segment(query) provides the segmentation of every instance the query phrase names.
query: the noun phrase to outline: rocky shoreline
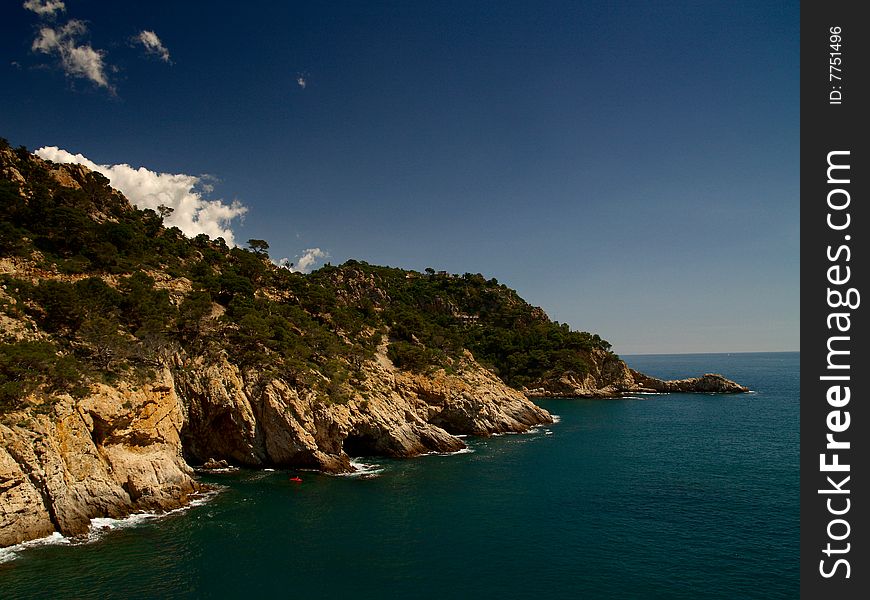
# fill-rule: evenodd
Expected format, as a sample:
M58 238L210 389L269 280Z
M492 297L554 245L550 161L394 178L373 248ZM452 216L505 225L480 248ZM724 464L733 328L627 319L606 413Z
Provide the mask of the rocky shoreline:
M626 363L614 355L598 350L585 353L586 362L592 366L584 376L579 377L572 373L566 373L557 378L551 378L544 381L542 386L523 390L528 398L617 398L634 393L689 393L732 394L750 392L748 388L726 378L719 374L706 374L699 377L667 381L646 375L628 367Z
M68 396L58 398L50 415L25 410L7 415L0 427L0 548L57 532L69 536L85 534L93 517L119 518L134 512L166 511L184 505L200 488L190 465L208 463L250 467L309 468L331 473L351 472L350 455L408 457L434 452L456 452L466 447L459 435L484 435L523 431L553 420L549 413L506 385L468 356L452 375L441 371L428 376L397 370L382 353L365 368L366 377L347 403L325 403L311 390L297 388L278 378L263 381L257 372L243 372L224 355L211 364L179 360L178 369L165 368L159 380L141 387L123 384L113 388L101 384L95 393L77 402Z
M615 386L611 385L590 390L586 387L568 378L552 389L536 388L525 391L526 396L532 399L561 398L618 398L630 395L634 393L678 393L701 394L733 394L750 392L749 388L741 385L719 374L705 374L699 377L688 378L679 380L662 380L631 370L631 374L634 378L634 383L626 386Z
M225 354L213 362L177 357L173 368L166 367L155 382L139 387L124 382L115 387L99 385L93 394L79 401L61 396L50 415L23 411L8 416L0 427L0 548L59 532L67 537L86 534L92 517L122 517L134 512L164 512L185 505L201 488L190 465L295 468L308 468L335 474L353 471L349 456L368 455L407 457L434 452L456 452L466 447L460 435L484 436L509 432L524 432L537 425L554 422L550 414L530 401L534 398L573 397L609 398L633 392L740 393L748 389L717 375L667 382L630 370L621 360L612 365L601 354L593 372L601 379L564 376L547 387L520 392L509 387L467 354L450 375L443 370L424 375L396 369L382 349L364 369L365 376L346 403L324 403L312 390L237 367Z
M200 490L191 469L181 456L179 434L183 420L181 407L175 395L155 390L153 385L137 391L123 385L115 389L100 385L95 393L77 402L68 396L59 398L50 415L21 411L7 415L0 427L0 547L50 535L56 531L66 536L87 534L92 517L119 518L135 512L167 511L185 505L189 497Z

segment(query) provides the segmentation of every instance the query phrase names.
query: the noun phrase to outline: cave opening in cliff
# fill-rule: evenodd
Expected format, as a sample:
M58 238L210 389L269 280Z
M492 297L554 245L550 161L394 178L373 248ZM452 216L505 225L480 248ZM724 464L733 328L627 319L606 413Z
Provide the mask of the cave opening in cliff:
M355 457L376 455L380 453L376 441L374 437L370 435L358 433L351 433L345 439L342 446L345 453L349 456Z

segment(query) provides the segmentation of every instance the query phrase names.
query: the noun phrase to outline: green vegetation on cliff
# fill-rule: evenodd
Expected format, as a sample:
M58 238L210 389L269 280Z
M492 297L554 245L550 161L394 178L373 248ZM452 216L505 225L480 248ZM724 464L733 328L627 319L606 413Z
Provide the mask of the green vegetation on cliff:
M419 371L451 367L466 349L510 385L532 387L543 378L568 371L582 376L588 368L583 351L611 349L598 335L574 331L547 318L543 311L526 303L513 290L479 274L449 275L374 266L358 261L322 268L306 276L272 264L266 240L249 240L250 249L228 247L223 239L187 238L176 228L164 228L162 216L153 210L137 210L99 174L77 166L51 164L0 141L0 314L5 328L0 344L0 413L15 409L27 398L48 403L52 393L83 393L89 381L110 380L123 374L146 374L179 354L229 353L241 364L320 388L331 401L342 402L363 361L371 358L379 345L386 342L388 355L400 368Z

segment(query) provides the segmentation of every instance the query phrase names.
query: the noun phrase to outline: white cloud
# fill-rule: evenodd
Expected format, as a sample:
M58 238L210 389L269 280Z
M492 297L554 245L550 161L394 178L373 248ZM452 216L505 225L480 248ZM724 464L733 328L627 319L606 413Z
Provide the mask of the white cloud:
M305 89L307 85L307 80L305 75L303 74L298 74L296 80L296 82L300 88Z
M26 9L33 12L41 17L53 17L55 13L65 11L65 3L60 0L28 0L21 5Z
M87 28L82 21L74 19L57 28L49 27L42 27L32 44L32 51L56 56L60 59L62 68L68 76L84 78L99 86L112 90L106 75L106 69L103 59L106 54L102 51L93 49L89 43L81 43L79 38L87 33Z
M128 164L98 165L80 154L74 154L54 146L46 146L35 151L36 155L43 159L59 163L81 164L107 177L113 187L119 190L139 209L149 208L155 210L161 205L172 208L174 212L165 219L166 226L176 226L186 235L191 237L203 233L213 238L222 237L231 246L235 245L234 235L230 227L232 221L243 216L249 209L237 201L227 204L219 200L205 200L201 194L201 177L183 174L158 173L142 167L135 169Z
M326 258L330 255L319 248L310 248L305 250L302 256L298 257L296 263L291 263L289 258L282 258L276 263L280 266L286 268L292 272L307 273L311 271L318 259Z
M164 62L171 63L170 54L168 50L154 31L147 30L143 30L136 36L135 41L141 44L145 48L146 53L157 56Z

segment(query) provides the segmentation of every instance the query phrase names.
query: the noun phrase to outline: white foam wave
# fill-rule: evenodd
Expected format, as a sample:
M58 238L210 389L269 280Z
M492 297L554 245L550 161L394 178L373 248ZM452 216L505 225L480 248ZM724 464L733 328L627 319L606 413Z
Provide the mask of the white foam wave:
M536 426L528 429L524 431L508 431L495 433L491 434L491 437L499 437L506 436L536 434L541 432L540 426Z
M557 423L561 422L561 415L551 414L551 416L553 420L553 424L557 424Z
M58 532L55 532L50 535L42 538L31 540L4 548L0 548L0 564L16 559L21 552L29 548L51 545L67 545L71 543L70 539L65 537Z
M545 431L545 435L553 435L554 432L548 429L546 430Z
M221 490L215 489L192 498L187 505L162 513L153 513L145 512L132 514L122 518L115 518L99 517L91 519L88 533L82 536L70 538L64 536L57 531L48 536L0 549L0 564L16 559L22 551L30 548L49 545L76 545L98 541L103 535L114 530L136 526L146 521L160 518L186 511L194 507L203 505L214 497Z
M157 518L159 516L154 513L138 513L126 517L117 519L113 518L95 518L91 520L90 526L89 530L84 539L77 539L75 543L89 543L97 541L102 538L106 534L119 529L124 529L137 526L145 521Z
M339 474L339 476L351 477L370 478L377 476L385 470L380 464L374 463L366 463L352 458L349 463L354 470L353 472Z
M91 519L88 537L94 536L94 538L99 537L103 532L136 526L145 521L157 518L162 515L155 513L144 512L142 513L135 513L122 518L108 518L100 517Z
M434 451L426 453L422 456L429 456L433 455L442 456L448 456L474 453L474 449L467 447L461 449L456 451L446 452L442 452Z
M170 514L187 511L192 508L204 505L220 493L225 487L216 487L215 489L199 494L198 496L190 500L188 504L168 512L165 514Z
M194 496L186 505L161 513L142 512L133 514L120 518L111 518L99 517L91 519L89 531L86 537L87 542L96 541L106 533L118 529L123 529L137 526L147 521L166 517L170 515L186 512L192 508L203 505L212 499L221 490L217 488Z

